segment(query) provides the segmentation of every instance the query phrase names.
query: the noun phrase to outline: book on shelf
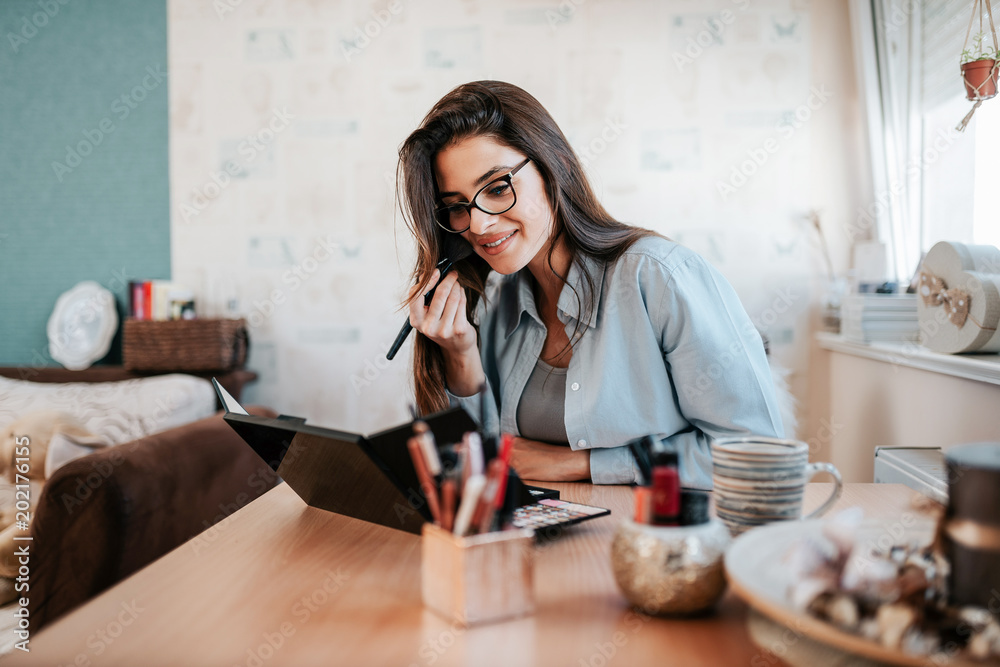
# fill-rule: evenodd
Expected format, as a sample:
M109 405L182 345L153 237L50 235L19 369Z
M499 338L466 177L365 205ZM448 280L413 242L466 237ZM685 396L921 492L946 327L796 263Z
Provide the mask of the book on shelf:
M917 322L918 316L915 310L913 312L901 311L856 311L848 309L842 311L842 319L850 319L863 322L876 321Z
M900 343L907 342L920 342L919 330L915 332L903 333L865 332L853 334L848 333L844 333L844 338L850 341L862 343L881 342L896 342Z
M919 326L918 322L915 320L911 322L899 321L883 321L849 322L845 323L847 327L865 331L881 331L888 332L895 331L902 332L917 331Z
M851 294L842 299L842 308L855 310L874 311L911 311L916 312L917 306L916 294Z
M896 342L915 341L919 339L919 323L917 311L916 294L889 294L865 293L849 295L843 298L841 311L842 333L846 339L858 342Z
M886 326L862 326L846 322L842 328L842 334L846 339L857 342L888 341L916 341L919 337L920 331L915 322L912 326L900 327L888 322Z
M149 320L162 321L174 319L193 319L195 315L193 292L176 283L166 280L146 280L129 282L129 318L137 320Z

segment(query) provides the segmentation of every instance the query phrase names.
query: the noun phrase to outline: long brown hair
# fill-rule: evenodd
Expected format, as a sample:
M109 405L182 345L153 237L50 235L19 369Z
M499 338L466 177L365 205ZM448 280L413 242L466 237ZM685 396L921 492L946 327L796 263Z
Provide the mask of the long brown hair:
M561 237L573 259L582 254L607 262L614 262L635 240L655 233L625 224L612 218L595 197L576 154L550 114L533 96L515 85L498 81L478 81L458 86L438 101L400 148L397 175L397 192L403 219L417 241L417 259L412 275L415 284L422 284L440 259L445 233L434 221L437 199L432 160L447 145L471 137L486 136L526 155L540 172L554 216L554 231L548 247L548 266L565 284L567 279L552 268L552 251ZM439 346L420 334L416 336L413 358L414 389L419 410L424 414L448 408L443 356ZM491 267L474 253L454 266L460 283L467 291L467 317L471 323ZM576 294L581 313L590 313L597 305L594 278L584 269L586 295ZM572 338L575 342L580 331L579 322Z

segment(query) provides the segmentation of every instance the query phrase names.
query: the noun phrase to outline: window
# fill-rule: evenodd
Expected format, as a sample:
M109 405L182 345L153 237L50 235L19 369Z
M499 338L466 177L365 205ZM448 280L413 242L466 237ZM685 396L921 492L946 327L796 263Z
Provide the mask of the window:
M972 13L971 3L965 0L852 0L851 10L859 78L867 113L875 203L876 238L888 246L892 277L906 281L914 274L922 253L941 240L1000 245L1000 205L996 197L1000 177L997 150L1000 145L1000 98L982 103L964 132L955 129L974 103L966 100L958 64ZM987 41L991 41L987 18L983 17ZM978 21L971 30L973 36L979 31Z

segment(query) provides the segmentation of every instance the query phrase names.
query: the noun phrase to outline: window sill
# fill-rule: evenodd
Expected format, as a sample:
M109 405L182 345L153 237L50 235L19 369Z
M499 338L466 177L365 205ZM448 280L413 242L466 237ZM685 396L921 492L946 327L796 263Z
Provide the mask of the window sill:
M988 354L950 355L933 352L915 343L887 343L883 342L861 343L850 341L840 335L827 332L817 332L816 339L821 348L828 350L912 368L993 384L1000 385L1000 354Z

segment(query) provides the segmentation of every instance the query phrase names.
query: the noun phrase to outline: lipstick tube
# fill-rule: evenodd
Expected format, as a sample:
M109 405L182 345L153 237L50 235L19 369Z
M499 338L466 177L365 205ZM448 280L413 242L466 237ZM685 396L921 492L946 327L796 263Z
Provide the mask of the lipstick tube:
M652 475L653 479L652 505L653 521L655 525L668 526L679 526L680 510L680 482L678 468L678 455L674 449L661 446L654 454Z

